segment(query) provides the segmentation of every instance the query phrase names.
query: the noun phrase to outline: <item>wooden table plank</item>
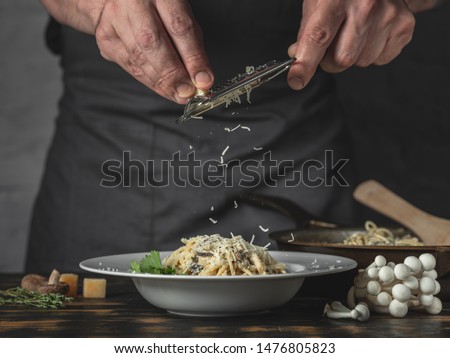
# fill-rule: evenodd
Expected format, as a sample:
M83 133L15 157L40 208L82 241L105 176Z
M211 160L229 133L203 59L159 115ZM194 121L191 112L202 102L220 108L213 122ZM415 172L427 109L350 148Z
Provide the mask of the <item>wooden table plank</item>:
M120 278L108 277L108 295L106 299L90 299L78 298L63 309L57 310L46 310L21 306L0 306L0 337L159 337L270 337L274 338L285 337L450 337L450 304L446 301L442 314L435 316L411 311L404 319L396 319L386 315L375 315L366 322L359 322L351 320L334 320L322 317L323 307L331 299L309 297L299 294L289 303L264 314L241 317L215 318L183 317L170 314L147 303L136 290L131 280ZM0 275L0 289L17 286L21 278L14 275Z

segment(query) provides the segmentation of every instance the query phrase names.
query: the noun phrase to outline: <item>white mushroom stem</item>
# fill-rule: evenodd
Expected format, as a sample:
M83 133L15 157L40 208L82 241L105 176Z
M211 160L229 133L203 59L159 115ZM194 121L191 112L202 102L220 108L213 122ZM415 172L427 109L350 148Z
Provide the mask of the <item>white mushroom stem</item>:
M356 288L363 288L367 286L367 283L372 279L368 276L367 271L362 270L364 271L360 272L359 272L357 276L356 275L353 281Z
M377 295L367 295L365 299L371 304L381 306L389 306L390 302L392 301L392 297L386 292L381 292Z
M370 316L370 312L368 306L364 303L360 303L356 305L355 309L351 310L346 307L341 303L337 301L333 301L331 305L325 305L324 313L327 317L336 319L345 318L349 318L356 319L360 321L367 321Z
M330 306L333 311L342 312L349 312L352 310L348 308L340 302L338 301L333 301Z
M358 312L358 315L357 320L362 322L368 320L370 316L370 312L367 304L366 304L362 302L357 305L356 306L354 310Z
M417 298L413 298L407 302L409 310L410 309L415 309L420 308L424 309L424 306L422 306Z
M324 313L327 317L336 319L347 318L357 319L357 318L359 314L355 309L350 311L351 310L345 311L335 311L331 309L331 306L327 305L326 306L324 312Z
M347 294L347 304L351 309L355 308L356 304L355 297L355 288L353 285L349 290Z
M381 285L376 281L369 281L366 287L362 288L355 287L355 296L358 300L359 299L365 298L368 294L375 295L376 295L381 292Z
M381 306L370 304L369 307L373 312L384 314L389 314L389 307L387 306Z
M355 287L354 293L354 297L359 300L360 299L362 299L366 297L368 293L367 290L367 288L359 288Z

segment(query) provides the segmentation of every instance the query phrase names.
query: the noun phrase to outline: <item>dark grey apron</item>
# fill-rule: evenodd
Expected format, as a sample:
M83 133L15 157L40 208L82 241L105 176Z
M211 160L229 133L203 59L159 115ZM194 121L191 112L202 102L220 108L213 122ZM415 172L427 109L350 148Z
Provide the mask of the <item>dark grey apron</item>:
M173 176L160 168L162 161L171 159L177 151L183 160L193 151L197 161L219 160L226 147L224 162L237 159L259 161L269 150L273 160L292 160L297 171L305 161L311 159L323 160L326 150L332 150L336 159L350 157L347 139L336 101L332 78L319 71L310 85L301 92L290 91L284 75L251 93L251 105L246 102L215 110L200 120L178 125L174 122L182 113L183 107L159 97L132 78L119 67L102 59L93 37L62 27L56 35L64 74L64 93L60 102L55 135L49 151L41 187L34 207L26 271L48 272L53 268L68 271L77 271L79 261L91 257L154 249L165 250L178 248L181 238L201 234L242 234L248 241L255 235L255 244L268 244L268 233L258 227L272 231L292 227L292 222L278 214L233 202L237 194L253 192L286 197L296 202L314 214L343 223L351 221L351 189L323 185L313 188L302 185L287 188L281 175L275 176L275 181L245 189L235 181L233 186L201 187L170 185L162 188L150 185L139 187L137 169L132 167L129 187L119 186L112 188L99 185L103 179L109 179L102 172L102 164L110 159L121 161L125 152L129 152L132 160L154 161L149 174L153 179L165 178L172 182ZM246 65L258 65L274 59L285 59L288 46L295 41L301 17L301 1L228 1L192 1L194 13L203 29L206 46L218 83L244 71ZM351 185L351 161L342 173ZM249 180L249 175L233 173L233 178ZM225 131L240 124L252 130L239 128L231 132ZM258 152L254 147L264 148Z

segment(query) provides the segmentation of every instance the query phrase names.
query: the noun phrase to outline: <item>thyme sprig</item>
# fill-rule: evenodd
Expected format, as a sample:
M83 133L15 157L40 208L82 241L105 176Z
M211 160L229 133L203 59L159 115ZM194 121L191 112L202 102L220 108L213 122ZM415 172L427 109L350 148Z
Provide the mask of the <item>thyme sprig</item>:
M5 290L0 290L0 305L25 305L32 306L40 308L49 309L56 309L65 307L65 303L69 302L73 300L73 298L65 296L59 293L53 293L43 294L36 292L31 291L18 287Z

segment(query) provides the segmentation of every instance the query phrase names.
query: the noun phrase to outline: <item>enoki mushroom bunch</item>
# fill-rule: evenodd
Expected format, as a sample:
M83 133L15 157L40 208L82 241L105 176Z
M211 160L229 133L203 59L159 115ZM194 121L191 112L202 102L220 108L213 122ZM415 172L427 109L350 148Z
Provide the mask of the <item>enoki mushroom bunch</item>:
M388 313L395 317L404 317L409 310L417 310L434 314L439 314L442 309L442 301L436 296L440 291L441 287L437 280L437 273L435 269L436 261L435 257L427 252L418 257L408 256L403 263L396 264L392 262L387 262L384 256L378 255L372 264L365 269L360 269L354 280L354 285L350 289L347 296L347 303L350 309L345 310L334 301L331 306L327 305L324 314L331 318L353 318L350 312L362 304L367 306L371 311L379 313ZM363 317L368 319L368 314Z

